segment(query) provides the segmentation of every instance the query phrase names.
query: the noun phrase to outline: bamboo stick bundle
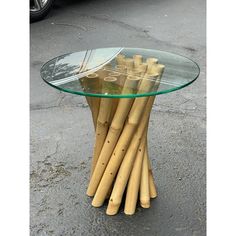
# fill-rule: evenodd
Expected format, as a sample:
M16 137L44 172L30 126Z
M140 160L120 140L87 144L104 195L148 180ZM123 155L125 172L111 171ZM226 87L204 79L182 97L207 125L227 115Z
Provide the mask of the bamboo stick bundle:
M133 103L134 99L130 98L124 98L119 100L118 106L110 127L99 157L98 162L94 170L94 172L90 180L89 185L87 191L87 195L92 196L94 196L96 190L110 157L119 137L123 127L125 121ZM122 92L123 93L133 93L137 86L140 78L136 77L132 77L130 76L126 79L124 88Z
M112 98L101 98L100 105L99 113L98 115L96 129L96 138L95 142L93 158L92 163L92 170L91 172L92 174L95 167L101 150L105 140L109 126L109 120L112 107ZM106 93L110 91L113 87L116 80L116 78L114 77L105 77L103 81L103 92Z
M124 213L128 215L133 215L135 212L138 196L140 186L140 182L142 166L144 153L145 145L145 140L143 137L140 145L139 147L139 151L140 150L137 155L135 160L134 165L131 172L128 183L126 196Z
M109 215L113 215L117 213L122 200L122 197L129 178L130 174L132 170L133 164L136 158L139 158L139 152L143 156L145 145L145 137L143 137L143 134L147 125L149 115L152 105L152 104L154 100L155 99L151 98L146 107L142 118L139 126L137 129L124 158L119 169L115 182L106 213ZM137 157L136 156L137 153Z
M92 206L98 207L102 205L104 201L109 188L110 187L115 175L117 172L120 165L133 135L138 126L141 117L148 100L148 97L142 97L140 98L136 98L129 113L128 119L121 134L107 166L105 171L103 175L104 167L100 172L99 179L97 175L96 184L93 186L96 193L92 202ZM155 82L154 80L150 80L146 78L147 79L143 79L139 89L143 92L143 91L147 91L151 90ZM99 186L97 188L98 182Z
M154 197L157 195L147 150L146 134L149 115L155 97L144 97L134 99L130 98L119 99L118 106L113 98L110 104L102 104L102 100L110 98L101 98L100 106L97 118L96 140L92 168L92 173L87 192L87 195L94 196L92 203L93 206L98 207L102 205L106 197L110 195L110 191L112 191L106 214L112 215L117 213L125 188L128 184L125 213L130 214L134 214L138 196L138 190L140 190L140 202L142 207L150 207L150 197ZM159 85L161 75L164 69L164 65L159 65L157 58L147 58L146 63L142 63L142 55L134 55L133 58L126 58L120 53L116 58L117 64L113 72L110 64L98 72L99 77L104 78L103 74L110 75L104 81L105 88L107 88L107 93L113 94L118 91L116 86L113 93L112 89L114 84L110 83L116 81L116 85L120 85L125 81L125 84L122 90L122 94L131 94L130 89L135 93L145 93L155 90ZM126 83L129 79L136 85L129 88ZM103 130L102 137L98 137L98 129ZM138 83L143 76L144 78L138 85ZM138 189L135 193L131 189ZM156 85L153 76L157 79ZM146 109L150 110L146 115ZM133 176L139 176L136 180ZM131 182L131 178L135 180ZM136 201L131 200L136 198ZM99 126L104 128L98 128ZM137 152L137 158L135 158Z
M146 132L150 113L152 105L154 101L155 97L151 97L147 99L149 99L151 103L150 108L148 104L143 117L140 122L136 132L132 140L128 150L124 158L117 175L115 183L109 203L107 210L107 214L111 215L116 214L119 208L121 201L132 167L137 149L142 136L144 132ZM142 206L146 207L150 206L149 185L149 175L148 162L147 156L144 155L144 160L146 164L144 164L142 172L147 173L142 175L145 177L141 182L144 186L140 186L140 193L142 197L140 198ZM94 199L92 205L93 204L97 194L100 186L106 174L107 168L111 175L112 168L109 169L109 165L113 159L111 158L102 179L100 183ZM113 170L115 175L118 166L119 169L119 165L117 159L113 158L114 162L110 165L115 168ZM155 87L157 88L160 83L159 79ZM109 185L109 182L106 183ZM164 71L158 70L162 72Z
M150 206L150 200L149 183L149 176L148 159L147 152L145 151L144 153L142 169L140 185L140 205L144 208L149 208ZM146 150L146 147L145 148Z

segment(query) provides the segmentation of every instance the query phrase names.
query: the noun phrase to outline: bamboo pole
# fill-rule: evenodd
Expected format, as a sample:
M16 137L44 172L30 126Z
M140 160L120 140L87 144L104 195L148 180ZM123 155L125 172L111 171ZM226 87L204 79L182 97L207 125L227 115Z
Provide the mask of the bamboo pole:
M156 188L154 179L151 166L149 157L148 159L149 175L149 186L150 198L156 198L158 195L157 190ZM148 153L147 151L147 155L148 157Z
M149 175L148 162L148 158L146 150L144 153L144 157L143 161L141 177L140 186L140 205L144 208L149 208L150 206L150 200L149 183Z
M135 68L139 67L140 64L141 66L142 62L142 56L140 55L134 55L133 58L134 62L134 66Z
M157 192L154 180L151 166L150 161L148 150L148 144L147 137L148 131L148 127L147 125L145 132L145 151L148 158L148 162L149 176L149 186L150 198L156 198L157 196Z
M90 180L87 191L87 195L91 196L95 196L94 195L103 173L109 160L113 150L116 144L121 132L125 121L133 103L134 99L130 98L124 98L119 100L118 106L110 127L109 131L103 146L95 168L94 167L94 172ZM133 93L133 92L136 88L139 82L139 78L130 76L126 79L124 88L122 93Z
M112 107L109 120L109 123L110 125L112 121L118 105L119 99L117 98L113 98L112 103ZM116 92L120 93L121 87L124 86L119 84L120 80L120 78L121 74L117 72L113 71L112 73L111 71L108 75L112 77L114 77L118 80L116 81L117 85L117 88L119 85L119 88L120 86L119 91Z
M89 97L88 101L90 108L92 112L93 121L95 130L95 134L96 133L96 129L100 105L101 98L97 98ZM97 71L96 72L99 78L97 82L97 86L95 90L93 87L92 91L98 93L102 93L103 86L103 82L104 78L108 76L108 71L106 70L111 68L111 64L109 63L106 65L101 69ZM95 166L97 161L97 157L96 155L94 156L93 154L93 158L91 168L91 172L90 176L91 176L94 168L94 164ZM88 84L88 78L87 81L87 87L91 89L91 84ZM91 81L90 79L89 81ZM96 138L96 136L94 137ZM96 143L96 139L95 140Z
M118 82L119 85L123 88L127 75L126 72L126 66L124 65L116 65L115 67L115 71L113 72L118 72L120 74Z
M141 149L141 151L139 151L136 157L132 171L129 178L126 196L124 213L128 215L133 215L135 212L138 196L140 186L140 182L142 166L144 153L145 145L144 138L142 138L141 145L140 143L139 150Z
M125 56L122 54L118 54L116 57L116 61L117 65L124 65L125 63Z
M106 137L109 126L109 120L112 107L112 98L101 98L100 105L99 113L98 115L96 129L96 138L95 142L93 158L92 163L92 169L91 173L93 173L95 167L100 153ZM116 79L115 77L105 77L103 81L103 91L104 93L109 92L109 91Z
M99 90L99 84L100 86L99 78L97 73L92 73L80 79L80 81L84 91L87 92L91 90L96 91L94 90ZM95 103L93 101L92 97L87 96L85 97L90 109L91 110L94 127L96 130L96 124L97 110L97 106L99 110L99 104L100 98L95 98L96 102L96 106Z
M129 114L127 122L125 125L120 137L114 150L107 166L105 172L101 171L99 177L96 182L94 189L96 189L98 182L99 184L96 193L92 202L92 206L98 207L102 205L105 199L107 192L122 161L129 144L134 133L138 126L140 118L143 114L143 111L148 101L148 97L142 97L140 98L136 98L133 104ZM151 90L155 82L155 80L143 79L139 89L142 91L147 91Z
M96 128L96 126L99 109L100 103L100 98L96 97L88 97L86 96L87 101L91 110L94 126L95 130ZM93 73L86 76L86 80L90 80L91 81L87 81L88 86L93 90L95 90L99 91L100 89L100 79L97 73Z
M125 63L126 67L128 70L132 70L134 66L134 60L130 58L125 58Z
M153 68L153 65L158 63L158 59L156 58L147 58L146 61L148 67L147 70L148 73L151 73L151 69Z

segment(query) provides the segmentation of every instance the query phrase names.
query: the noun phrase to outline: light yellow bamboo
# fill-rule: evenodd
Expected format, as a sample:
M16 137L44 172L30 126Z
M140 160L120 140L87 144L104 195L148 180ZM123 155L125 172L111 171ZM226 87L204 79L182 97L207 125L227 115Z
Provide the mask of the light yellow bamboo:
M92 113L93 120L95 131L96 129L96 125L99 111L100 103L100 98L96 97L90 97L89 99L90 101Z
M158 63L158 59L156 58L147 58L146 61L148 68L147 67L147 72L150 73L153 66L153 65Z
M140 205L144 208L149 208L150 206L150 200L149 183L149 175L148 162L148 158L146 150L144 153L144 157L143 162L141 175L140 188Z
M136 98L132 106L131 110L129 114L127 123L126 123L124 128L119 139L104 173L104 174L100 172L100 178L102 177L93 200L92 205L98 207L102 205L105 199L107 192L122 161L131 140L134 133L138 126L140 119L144 112L144 109L148 101L148 97L142 97L140 98ZM145 88L147 92L150 90L154 84L154 81L145 79L143 79L140 87L142 92ZM97 179L98 183L100 179Z
M107 136L101 151L98 161L94 170L94 172L90 180L87 191L87 195L92 196L94 196L96 190L110 157L119 137L123 127L125 120L126 119L134 100L135 99L129 98L124 98L119 100L118 106L112 122ZM129 93L127 94L133 93L133 92L136 88L139 82L139 78L135 77L128 77L126 81L125 80L125 85L122 93Z
M134 66L135 68L139 67L140 64L141 66L142 62L142 55L134 55L133 58L134 62Z
M117 93L121 93L120 92L123 86L123 84L120 84L120 80L121 74L119 72L113 71L108 74L108 75L116 78L117 79L116 84L117 82L117 89L119 86L119 91L118 89ZM112 106L109 122L110 125L112 121L118 105L119 99L117 98L113 98L112 101Z
M156 187L154 181L152 170L151 166L150 161L148 150L148 146L147 137L148 126L147 125L145 132L145 151L148 158L148 162L149 176L149 186L150 198L156 198L157 196L157 192Z
M85 92L89 91L90 92L99 91L100 89L100 79L97 73L92 73L80 79L81 84ZM100 98L95 98L93 99L92 97L86 96L86 100L88 104L92 114L92 117L95 130L96 128L96 123L99 107L100 102Z
M151 169L149 167L149 186L150 198L156 198L158 195L154 180L153 174Z
M95 130L96 128L96 124L99 110L100 102L100 98L96 97L87 97L92 114L93 121L94 125ZM93 91L96 90L99 92L100 88L100 79L97 73L93 73L86 76L88 77L85 79L89 80L88 85L89 86L90 86ZM94 84L93 86L90 84Z
M135 212L138 196L140 186L140 182L142 166L144 153L145 145L144 139L142 137L142 141L139 147L139 149L142 151L138 151L138 153L136 157L132 171L129 178L126 196L124 213L128 215L133 215Z
M134 66L134 60L131 58L126 58L125 60L125 64L128 70L132 70Z
M126 71L126 66L124 65L116 65L115 67L115 71L113 72L118 72L120 75L118 80L118 84L122 87L122 90L127 76Z
M95 167L99 156L106 137L109 126L109 120L112 107L112 98L101 98L100 105L99 113L98 115L96 129L96 135L93 158L92 163L92 169L91 173L93 173ZM105 93L109 88L109 84L111 83L114 83L116 80L116 78L114 77L105 77L104 80L103 89Z
M119 72L120 73L121 73L125 72L126 68L125 64L117 64L115 67L115 71Z
M125 56L123 54L119 54L118 56L117 54L116 61L117 65L124 65L125 63Z
M149 176L149 188L150 198L156 198L158 194L157 195L157 190L155 184L155 182L153 176L151 165L149 156L148 151L147 144L147 140L146 142L146 147L145 151L148 158L148 162Z

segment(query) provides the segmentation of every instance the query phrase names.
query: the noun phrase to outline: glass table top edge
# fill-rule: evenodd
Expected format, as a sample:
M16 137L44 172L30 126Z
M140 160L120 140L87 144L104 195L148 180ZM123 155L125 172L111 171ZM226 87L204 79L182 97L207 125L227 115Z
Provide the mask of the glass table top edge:
M154 96L168 93L176 91L181 89L191 84L199 77L200 73L200 68L198 64L194 61L188 57L175 53L167 51L153 49L143 48L131 48L119 47L115 47L113 48L122 49L141 50L152 51L156 51L166 53L164 54L176 55L180 57L184 58L190 61L197 67L198 71L197 75L190 81L182 85L174 87L169 89L158 91L159 90L145 93L127 94L102 94L85 92L72 90L56 86L51 83L43 78L42 74L42 70L44 67L46 65L52 61L55 60L60 57L72 54L73 53L78 53L83 52L85 51L72 52L63 54L53 58L43 64L40 70L41 77L43 80L45 82L52 87L55 88L60 91L66 92L72 94L91 97L110 98L130 98L143 97ZM98 49L109 49L107 48L95 48ZM92 49L87 49L90 50L94 50Z

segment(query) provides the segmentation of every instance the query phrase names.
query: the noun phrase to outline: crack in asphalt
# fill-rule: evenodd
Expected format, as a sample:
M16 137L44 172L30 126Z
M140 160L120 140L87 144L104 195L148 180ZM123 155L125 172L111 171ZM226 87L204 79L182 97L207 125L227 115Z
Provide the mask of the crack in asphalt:
M181 46L169 43L170 42L163 41L156 38L149 33L149 30L141 28L141 27L134 26L122 21L119 21L111 18L107 16L103 17L94 15L81 14L80 17L85 17L101 21L110 22L111 24L115 24L120 26L129 30L132 30L139 33L143 33L145 36L145 38L150 40L158 44L165 44L166 46L171 45L171 47L173 47L177 49L183 49L189 52L193 53L197 52L197 49L191 47ZM200 45L198 46L204 48L204 46L200 46Z
M86 32L89 30L84 26L78 25L67 23L58 23L52 22L51 24L53 25L66 26L72 27L78 29L82 30Z
M34 105L31 105L30 110L31 111L36 111L47 110L56 108L60 108L61 106L61 104L59 105L46 106L42 106L38 104ZM78 105L69 105L66 107L75 108L88 108L88 105L84 103L78 103Z

